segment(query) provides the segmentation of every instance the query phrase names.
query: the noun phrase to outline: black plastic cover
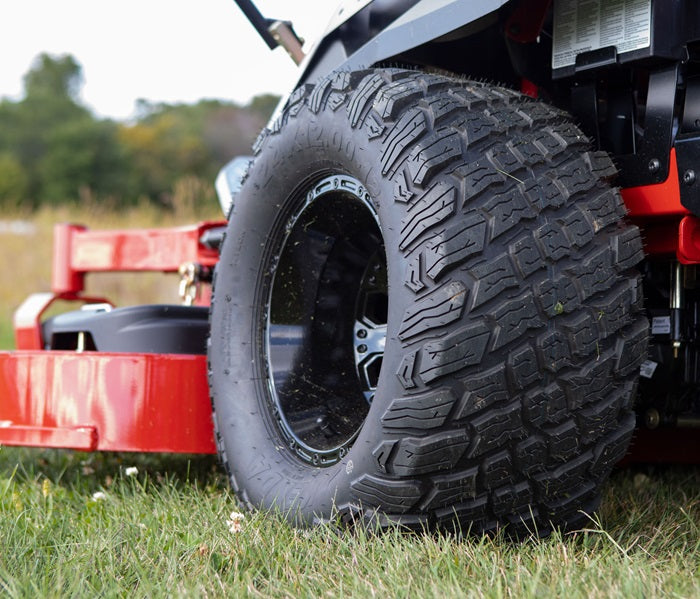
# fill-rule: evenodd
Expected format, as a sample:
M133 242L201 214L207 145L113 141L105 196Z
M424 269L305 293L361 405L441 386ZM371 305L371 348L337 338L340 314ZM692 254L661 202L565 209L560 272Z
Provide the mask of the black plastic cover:
M75 350L81 347L86 351L188 354L205 354L207 337L209 332L208 308L173 305L143 305L103 311L79 310L62 314L47 320L41 327L46 349Z

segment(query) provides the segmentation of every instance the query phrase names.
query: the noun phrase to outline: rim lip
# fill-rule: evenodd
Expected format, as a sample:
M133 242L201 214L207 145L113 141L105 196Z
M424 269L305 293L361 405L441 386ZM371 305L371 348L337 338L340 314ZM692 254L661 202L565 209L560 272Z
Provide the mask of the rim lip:
M272 296L274 292L277 275L276 263L273 263L275 268L269 285L264 312L264 334L263 347L267 389L268 393L267 402L272 411L271 415L279 432L288 446L303 462L315 467L332 466L341 460L347 453L363 427L364 421L347 439L337 446L324 450L312 447L302 441L291 427L281 406L275 383L271 361L271 346L270 341ZM325 196L339 194L351 195L368 210L381 234L381 228L378 214L371 197L365 186L353 176L338 172L326 175L305 187L307 191L299 192L297 197L302 200L300 205L284 223L284 235L278 246L277 256L282 256L291 235L302 216L313 203Z

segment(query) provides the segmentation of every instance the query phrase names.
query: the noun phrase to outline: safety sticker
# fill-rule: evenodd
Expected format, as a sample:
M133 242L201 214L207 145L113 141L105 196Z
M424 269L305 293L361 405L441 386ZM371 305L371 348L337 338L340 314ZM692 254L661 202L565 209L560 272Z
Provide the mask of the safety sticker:
M555 0L554 15L552 65L553 69L574 65L578 54L610 46L616 46L618 54L649 47L651 38L651 0Z
M658 365L659 364L655 362L650 360L645 360L640 367L640 376L644 378L651 379Z
M670 316L658 316L652 318L652 327L651 332L653 335L670 334L671 332L671 327Z

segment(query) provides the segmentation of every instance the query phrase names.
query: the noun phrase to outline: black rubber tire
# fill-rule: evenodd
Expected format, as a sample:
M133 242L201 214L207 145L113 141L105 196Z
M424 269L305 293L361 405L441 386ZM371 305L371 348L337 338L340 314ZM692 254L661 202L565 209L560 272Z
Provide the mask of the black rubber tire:
M255 147L256 158L233 208L216 274L209 356L209 373L220 452L236 494L246 506L280 509L295 523L357 519L486 532L507 525L515 533L577 527L598 504L601 488L614 464L624 455L635 423L632 406L639 366L645 355L648 334L636 264L644 257L638 229L627 223L619 193L609 185L616 169L605 153L595 151L565 113L505 88L411 71L388 69L336 74L293 95L272 130L263 132ZM321 468L302 460L280 431L270 390L264 335L268 298L283 232L306 190L329 173L347 174L363 184L376 208L387 259L389 301L386 346L376 394L355 443L339 461Z

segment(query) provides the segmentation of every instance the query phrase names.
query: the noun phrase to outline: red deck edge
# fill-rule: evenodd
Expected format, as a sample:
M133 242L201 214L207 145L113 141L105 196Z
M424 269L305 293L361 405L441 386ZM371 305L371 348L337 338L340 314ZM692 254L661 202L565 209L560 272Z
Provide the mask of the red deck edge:
M661 183L625 188L621 190L622 197L631 217L636 219L651 217L658 219L660 217L682 217L691 213L680 202L680 188L678 176L678 170L675 149L671 148L669 166L669 173L667 179Z
M192 453L216 453L206 374L206 356L147 354L118 354L91 352L37 351L0 352L0 445L35 446L89 450Z

